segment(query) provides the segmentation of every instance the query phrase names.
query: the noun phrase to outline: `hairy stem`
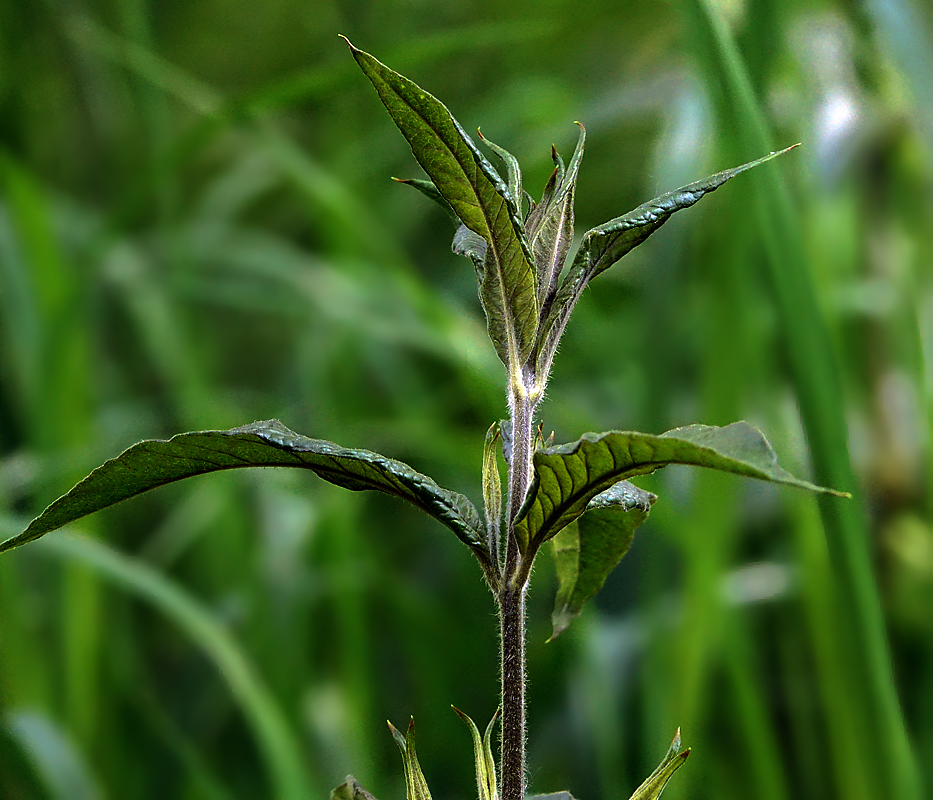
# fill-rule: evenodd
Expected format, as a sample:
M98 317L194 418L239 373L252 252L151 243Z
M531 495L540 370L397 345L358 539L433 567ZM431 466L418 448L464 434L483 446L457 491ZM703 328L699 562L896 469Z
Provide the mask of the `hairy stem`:
M501 648L501 690L502 712L500 778L501 782L501 800L524 800L526 785L525 629L525 595L531 565L524 563L514 531L516 521L531 483L534 442L533 422L535 406L524 386L513 384L509 397L512 425L512 448L509 466L509 501L505 568L498 599L499 605Z
M525 757L525 588L506 585L500 595L499 601L501 644L502 722L501 734L501 800L524 800L526 770Z

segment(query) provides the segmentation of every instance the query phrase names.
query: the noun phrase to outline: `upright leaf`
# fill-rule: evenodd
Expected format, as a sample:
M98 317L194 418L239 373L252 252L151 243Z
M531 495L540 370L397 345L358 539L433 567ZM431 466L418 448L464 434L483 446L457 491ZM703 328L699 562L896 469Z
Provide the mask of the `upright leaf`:
M425 779L418 761L415 745L415 729L413 717L411 719L406 733L404 737L391 723L387 723L399 749L402 755L406 786L407 800L431 800L431 796Z
M723 427L693 425L673 430L659 436L636 432L615 431L585 434L578 441L537 451L532 458L537 486L536 493L526 513L516 526L516 534L523 549L545 542L583 513L592 499L618 481L649 473L671 464L694 465L841 496L845 495L796 478L779 466L774 451L761 433L746 422L739 422Z
M469 728L473 740L476 775L479 800L498 800L497 787L496 767L491 744L491 736L498 713L495 713L487 726L484 736L481 738L477 727L470 717L455 707L451 707Z
M512 371L525 359L533 347L538 321L535 276L514 203L506 186L493 168L442 103L408 79L391 70L372 56L348 43L353 56L373 85L396 124L409 142L415 157L464 225L487 242L488 250L480 290L490 336L501 360Z
M209 431L180 434L168 440L151 440L140 442L95 470L62 497L55 501L20 534L0 544L0 552L19 546L94 512L163 485L194 476L222 470L250 467L295 467L311 470L326 481L354 491L375 490L407 500L450 528L486 564L490 563L483 524L475 507L465 496L442 488L431 478L416 471L406 464L366 450L345 448L328 441L308 438L290 431L276 419L225 431Z
M627 481L621 481L590 500L584 514L561 530L551 541L559 585L552 618L552 640L562 633L579 614L585 603L601 589L607 577L628 551L636 529L645 522L656 496L640 489Z
M486 525L488 533L490 553L495 555L498 551L499 533L502 516L502 499L501 482L498 464L498 451L499 427L498 423L494 423L487 433L484 445L482 477Z
M590 230L585 234L569 271L562 281L553 303L547 311L539 336L538 351L539 367L543 365L546 372L568 319L577 301L591 279L614 264L658 229L676 212L691 206L738 174L785 154L799 145L794 145L738 167L721 172L662 195L621 216Z
M542 316L546 316L557 290L557 284L573 240L575 186L584 149L585 129L578 123L580 130L577 145L568 167L563 171L558 168L553 175L558 178L557 185L549 192L547 188L541 202L529 216L526 228L526 234L534 260L538 284L538 301Z
M684 764L690 753L689 749L682 749L680 730L679 727L673 741L667 753L660 764L635 792L629 800L657 800L661 795L668 782L676 771Z
M483 141L502 161L506 167L508 179L508 191L520 220L522 217L522 203L523 199L522 174L518 160L510 152L486 138L479 129L478 134Z

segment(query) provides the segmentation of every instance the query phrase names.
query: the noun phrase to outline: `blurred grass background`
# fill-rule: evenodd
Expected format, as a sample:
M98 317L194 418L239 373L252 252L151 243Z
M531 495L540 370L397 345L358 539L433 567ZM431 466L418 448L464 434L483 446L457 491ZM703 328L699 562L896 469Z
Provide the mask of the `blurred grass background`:
M470 264L449 254L450 224L427 200L387 179L420 174L405 143L335 34L341 33L443 99L462 123L514 151L536 196L550 171L549 144L571 151L577 118L588 127L588 149L577 190L580 233L661 192L799 140L805 144L771 169L741 177L669 224L586 293L566 334L542 418L559 442L611 427L657 432L686 423L749 419L767 431L788 468L856 493L847 504L725 477L669 470L642 482L663 497L592 609L560 639L546 647L554 576L543 558L530 597L530 769L535 790L569 789L582 800L626 798L659 759L678 724L695 752L666 798L923 798L933 785L933 563L930 424L933 407L933 273L933 12L920 0L683 0L625 3L228 2L0 0L0 534L10 535L91 468L139 439L276 417L299 432L397 456L478 500L483 433L504 411L501 367L485 337ZM452 702L483 724L497 704L497 657L491 600L466 549L438 525L386 497L350 494L294 471L255 471L203 478L144 496L0 559L0 795L4 798L322 798L351 771L382 800L403 797L400 762L383 720L418 719L419 754L436 799L474 796L470 737L448 706Z

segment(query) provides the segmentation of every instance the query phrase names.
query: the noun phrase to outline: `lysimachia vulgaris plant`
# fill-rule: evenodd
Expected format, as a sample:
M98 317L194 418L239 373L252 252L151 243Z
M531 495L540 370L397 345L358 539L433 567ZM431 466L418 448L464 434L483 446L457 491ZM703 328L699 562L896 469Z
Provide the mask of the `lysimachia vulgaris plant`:
M657 497L627 481L671 464L695 465L822 492L830 491L794 477L778 465L774 452L762 434L744 421L721 427L690 425L658 435L620 431L585 434L577 441L556 445L544 441L537 417L559 341L580 296L592 280L649 237L675 213L690 206L738 174L785 153L789 148L669 192L583 234L572 260L575 187L584 149L585 130L580 124L577 145L567 164L552 147L554 169L537 203L524 188L517 159L480 134L480 139L506 168L500 175L441 102L348 41L351 52L430 179L402 181L441 204L456 222L452 251L473 261L492 346L505 367L508 419L492 424L486 436L482 462L483 514L463 495L439 486L433 479L390 457L296 434L274 419L229 430L182 433L168 440L144 440L102 465L42 512L22 533L0 544L0 552L25 544L91 513L165 484L210 472L244 467L293 467L311 470L324 480L354 491L375 490L407 500L449 528L472 552L495 599L500 625L501 705L482 735L470 717L455 709L472 733L479 800L524 800L526 790L525 599L534 560L546 542L554 557L559 584L552 620L554 637L566 629L630 548L635 529L645 521ZM413 720L404 734L389 725L402 756L408 800L430 800L430 792L417 758ZM688 755L678 731L664 760L632 796L632 800L655 800ZM331 794L332 800L375 800L350 776ZM494 759L493 728L500 716L499 763ZM504 460L508 483L500 485L499 459ZM569 799L565 791L537 798Z

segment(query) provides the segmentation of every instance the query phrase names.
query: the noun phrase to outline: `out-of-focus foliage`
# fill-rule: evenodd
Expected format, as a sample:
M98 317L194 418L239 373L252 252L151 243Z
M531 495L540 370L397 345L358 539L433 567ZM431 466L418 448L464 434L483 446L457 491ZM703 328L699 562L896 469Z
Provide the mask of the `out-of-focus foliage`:
M850 503L866 529L897 691L926 788L933 787L933 569L930 429L933 383L924 366L933 346L933 14L920 0L624 3L265 3L0 2L0 538L6 538L92 467L139 439L276 417L296 431L392 455L480 501L484 431L502 415L502 367L486 338L471 266L448 251L452 229L442 210L388 177L423 177L337 32L410 76L523 162L526 188L538 197L551 171L550 144L571 151L578 119L586 125L588 152L576 189L578 233L688 181L759 156L730 110L740 105L697 21L713 17L736 48L773 145L805 144L778 164L836 370L860 498ZM55 536L0 558L0 796L13 797L235 798L325 796L351 772L379 798L403 797L403 775L383 720L418 716L420 762L435 798L472 796L470 736L448 706L482 718L495 712L497 658L490 601L474 561L442 527L389 497L352 494L292 470L213 475L146 495L72 527L102 546ZM535 792L565 787L582 800L627 797L663 754L668 733L680 723L695 755L666 798L883 798L891 761L870 746L874 710L860 676L877 653L854 650L845 595L850 565L835 559L813 498L733 478L673 471L639 483L660 496L651 518L589 612L547 647L554 583L542 560L531 601L530 767ZM607 428L648 430L749 418L767 432L792 472L807 474L806 403L821 387L800 385L789 321L768 263L777 248L755 202L762 186L741 176L682 219L675 219L585 293L558 354L542 421L562 441ZM813 459L846 460L841 448Z

